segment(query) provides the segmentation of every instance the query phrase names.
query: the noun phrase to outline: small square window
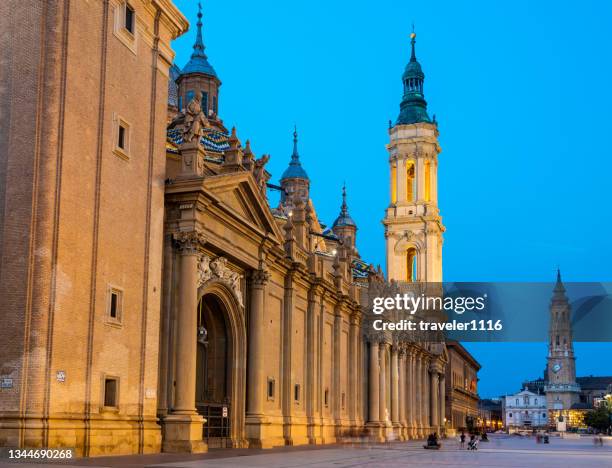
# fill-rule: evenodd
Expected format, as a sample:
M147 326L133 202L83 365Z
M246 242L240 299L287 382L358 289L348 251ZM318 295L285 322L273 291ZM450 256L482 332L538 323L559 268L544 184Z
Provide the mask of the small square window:
M118 378L106 377L104 380L103 406L109 408L114 408L118 407Z
M273 400L275 396L275 380L271 378L268 378L267 385L267 397L269 400Z
M299 402L300 400L300 393L301 387L300 389L300 384L295 384L294 389L294 398L295 402Z
M110 322L120 323L122 319L123 307L123 291L116 287L110 286L108 291L107 316Z
M126 30L132 34L134 34L135 26L135 12L132 6L127 3L126 1L125 5L125 9L124 20L125 18L124 26Z
M115 114L114 117L114 148L113 152L122 159L129 160L130 152L130 139L131 133L130 124L122 118Z

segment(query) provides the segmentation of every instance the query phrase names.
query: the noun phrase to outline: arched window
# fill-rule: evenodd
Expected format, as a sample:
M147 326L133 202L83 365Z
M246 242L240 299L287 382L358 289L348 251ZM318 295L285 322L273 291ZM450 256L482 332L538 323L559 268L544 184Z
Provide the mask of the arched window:
M412 247L407 250L406 259L407 274L406 279L407 282L412 282L416 281L417 275L417 255L416 248Z
M518 405L519 407L519 399L517 398L515 402L517 407Z
M406 183L406 201L412 201L415 199L414 192L415 170L414 162L411 161L407 162Z
M430 161L426 160L424 164L425 164L424 177L424 186L425 192L424 197L426 202L432 201L431 200L431 166Z

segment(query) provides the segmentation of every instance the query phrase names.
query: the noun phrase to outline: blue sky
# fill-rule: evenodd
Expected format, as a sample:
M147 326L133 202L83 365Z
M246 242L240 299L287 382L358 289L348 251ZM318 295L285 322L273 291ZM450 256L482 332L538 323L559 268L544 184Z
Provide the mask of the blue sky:
M218 0L203 2L206 51L222 82L219 113L228 127L236 125L240 139L250 138L255 154L269 153L272 157L268 167L275 183L290 159L294 122L299 127L301 160L311 179L311 194L321 221L329 223L338 215L342 182L346 180L350 212L358 224L358 248L366 261L384 266L384 241L381 220L388 201L387 122L397 118L401 96L401 75L409 57L409 34L414 21L417 34L417 56L425 72L425 93L430 114L436 114L440 132L439 203L446 229L444 248L444 279L454 281L551 281L559 264L567 281L612 281L612 249L610 245L612 150L606 136L610 134L612 101L609 20L612 16L611 2L527 1L502 2L410 1L244 1ZM479 391L486 397L516 390L522 380L540 375L545 363L546 344L468 344L483 366ZM601 358L612 354L612 345L576 344L578 374L612 374L612 367ZM194 28L174 43L179 67L187 61L194 41L197 1L174 0Z

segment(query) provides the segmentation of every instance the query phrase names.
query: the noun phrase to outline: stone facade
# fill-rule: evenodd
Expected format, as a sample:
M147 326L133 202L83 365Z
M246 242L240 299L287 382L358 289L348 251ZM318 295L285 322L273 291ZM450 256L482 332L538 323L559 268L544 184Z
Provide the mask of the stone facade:
M0 355L0 446L75 447L78 455L205 451L209 445L244 447L333 443L350 436L367 434L375 440L416 438L443 431L447 353L443 343L409 343L390 336L369 333L366 327L371 286L385 284L382 272L363 262L355 249L357 226L349 215L346 194L332 229L321 224L310 196L311 183L299 159L297 130L291 162L278 187L269 185L268 155L257 156L220 119L219 79L205 56L200 12L194 52L183 70L174 65L170 41L187 30L188 22L169 0L20 1L2 3L2 82L0 101L9 121L1 127L0 138L8 150L0 156L0 309L3 315ZM423 263L417 281L441 280L441 225L435 197L436 122L402 124L392 131L392 159L415 159L417 174L429 174L432 186L417 189L413 212L386 218L389 239L406 230L413 233L398 246L388 243L388 260L413 241ZM281 189L280 206L272 207L266 197L268 189ZM390 279L396 279L402 268L390 268Z
M547 427L548 423L547 404L547 397L543 394L537 394L525 389L515 394L505 396L502 400L504 426L509 430L520 428L524 428Z
M122 1L3 1L0 10L2 36L0 101L3 109L0 166L0 301L3 325L0 329L0 372L11 386L0 391L0 446L76 447L79 454L159 452L161 440L157 417L156 393L158 371L159 312L163 237L164 151L168 71L174 56L169 42L187 29L187 21L169 0L131 1L129 13ZM113 318L108 314L112 301L123 310ZM104 401L104 387L109 389L109 400Z
M446 388L447 392L446 411L447 426L451 429L458 430L462 428L466 428L471 424L476 425L479 410L478 406L479 400L477 383L478 379L477 374L481 366L466 349L459 343L455 341L447 341L448 363L446 370Z

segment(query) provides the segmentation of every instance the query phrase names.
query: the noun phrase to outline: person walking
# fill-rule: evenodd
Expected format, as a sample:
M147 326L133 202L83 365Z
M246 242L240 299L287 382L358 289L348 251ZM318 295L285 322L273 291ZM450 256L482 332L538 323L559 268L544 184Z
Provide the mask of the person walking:
M465 434L462 430L460 437L460 445L461 449L464 449L466 436L465 435Z

